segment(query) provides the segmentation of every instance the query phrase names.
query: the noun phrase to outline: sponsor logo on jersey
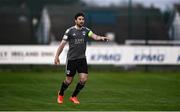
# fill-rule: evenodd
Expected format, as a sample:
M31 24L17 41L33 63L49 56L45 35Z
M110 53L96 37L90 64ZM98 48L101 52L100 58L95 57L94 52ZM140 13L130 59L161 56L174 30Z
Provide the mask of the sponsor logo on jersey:
M74 42L74 44L84 44L84 39L75 39Z

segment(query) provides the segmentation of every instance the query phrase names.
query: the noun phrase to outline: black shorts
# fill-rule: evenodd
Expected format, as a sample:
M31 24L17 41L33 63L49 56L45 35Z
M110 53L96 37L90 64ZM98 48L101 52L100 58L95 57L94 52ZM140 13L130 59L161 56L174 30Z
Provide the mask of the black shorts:
M76 71L78 71L78 73L84 73L88 74L88 68L86 58L81 58L83 59L69 60L67 61L66 70L66 75L72 77L76 74Z

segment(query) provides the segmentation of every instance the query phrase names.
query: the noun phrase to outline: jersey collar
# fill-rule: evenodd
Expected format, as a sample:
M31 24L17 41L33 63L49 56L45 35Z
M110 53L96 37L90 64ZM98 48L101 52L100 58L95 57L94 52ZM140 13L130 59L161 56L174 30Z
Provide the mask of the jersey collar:
M84 27L79 28L75 25L74 27L78 30L80 30Z

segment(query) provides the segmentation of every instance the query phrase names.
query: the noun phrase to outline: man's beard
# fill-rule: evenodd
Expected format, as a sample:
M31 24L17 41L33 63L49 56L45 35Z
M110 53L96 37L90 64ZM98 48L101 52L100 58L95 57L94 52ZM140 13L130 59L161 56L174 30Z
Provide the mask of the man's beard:
M77 24L78 27L82 27L84 24L85 23L81 23Z

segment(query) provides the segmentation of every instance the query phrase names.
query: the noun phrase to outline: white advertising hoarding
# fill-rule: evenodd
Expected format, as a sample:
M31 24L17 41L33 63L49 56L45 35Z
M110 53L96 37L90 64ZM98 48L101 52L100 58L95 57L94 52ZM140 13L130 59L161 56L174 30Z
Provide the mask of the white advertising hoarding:
M88 64L101 64L122 65L142 65L146 64L151 65L176 65L180 64L180 47L176 46L124 46L87 46L86 56L87 58ZM0 64L53 64L55 54L58 46L0 46ZM66 63L66 56L68 49L67 45L60 56L61 65Z

